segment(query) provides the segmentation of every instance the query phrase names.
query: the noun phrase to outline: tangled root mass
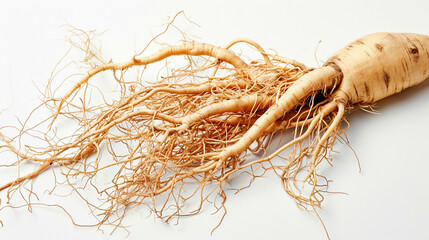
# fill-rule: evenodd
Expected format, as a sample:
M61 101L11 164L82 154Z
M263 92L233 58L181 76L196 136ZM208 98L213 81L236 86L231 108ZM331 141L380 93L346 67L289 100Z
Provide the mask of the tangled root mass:
M53 96L58 92L65 91L61 87L53 89L54 78L50 80L45 93L45 101L38 109L48 109L52 115L30 127L27 122L20 128L5 126L0 132L3 143L1 147L17 154L18 160L7 167L18 167L28 162L37 164L35 170L3 184L1 190L8 190L8 199L27 183L49 169L62 174L66 184L72 186L74 191L79 192L86 188L94 187L102 200L101 204L92 203L84 194L80 194L94 212L99 225L111 223L119 224L126 211L142 204L147 205L160 218L167 221L174 217L199 213L205 201L211 198L217 208L221 209L225 200L225 183L241 174L247 174L251 180L256 177L254 169L274 170L281 178L286 192L295 198L298 204L304 208L319 206L323 198L319 191L326 183L317 183L318 178L325 179L315 173L302 179L301 173L307 173L311 163L306 159L319 145L317 164L323 159L327 159L327 153L342 131L338 127L323 145L317 144L319 139L338 115L336 106L327 106L327 90L314 92L266 129L246 151L234 156L222 156L223 150L237 142L298 78L312 70L297 62L277 55L268 54L257 44L250 40L240 39L223 48L191 42L178 46L165 48L154 54L143 58L136 57L125 63L116 63L105 61L100 53L95 49L86 33L74 30L80 38L84 39L83 44L72 44L84 51L86 71L79 81L58 98ZM273 134L288 129L293 129L295 139L278 151L271 154L266 151L266 145L270 143ZM245 61L239 56L228 49L233 45L241 42L250 45L260 53L261 60ZM288 147L293 147L283 166L263 165ZM101 89L109 74L116 84L115 98L106 97ZM162 70L154 81L146 81L146 70L155 62L162 63ZM43 146L28 146L20 141L27 137L41 139ZM260 160L248 161L249 153L263 151L264 155ZM6 136L3 131L12 128L18 131L15 137ZM60 137L61 127L65 123L69 124L68 134ZM170 61L182 62L182 66L172 69ZM108 178L104 184L99 184L97 178L101 175ZM310 185L310 191L304 192L301 185L305 182ZM103 73L102 83L98 85L94 79ZM189 208L185 203L192 199L194 208Z

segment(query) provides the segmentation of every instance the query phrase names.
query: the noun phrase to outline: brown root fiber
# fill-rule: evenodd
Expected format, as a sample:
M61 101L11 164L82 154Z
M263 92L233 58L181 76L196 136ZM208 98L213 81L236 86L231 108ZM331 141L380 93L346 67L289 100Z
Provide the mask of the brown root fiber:
M225 48L191 42L179 46L167 47L154 54L141 58L136 57L124 63L105 61L88 43L81 47L95 62L86 63L89 67L83 77L59 98L50 95L65 89L51 89L51 79L43 106L52 111L50 117L31 127L24 124L15 138L0 133L3 144L1 148L10 150L18 156L18 160L9 166L18 166L30 161L39 165L34 171L2 184L0 190L6 190L12 194L26 182L34 179L48 169L63 173L67 181L77 192L81 191L73 183L77 178L83 181L83 188L94 186L102 199L102 204L94 204L81 195L97 214L99 225L111 223L118 224L127 210L143 204L148 205L158 217L166 221L174 217L198 213L211 196L217 199L216 206L221 209L225 200L224 186L230 179L255 165L267 162L287 148L293 147L286 166L271 166L281 177L286 190L302 207L319 206L322 199L318 189L325 185L317 182L321 177L317 174L316 167L327 155L338 134L342 133L338 126L344 115L346 106L327 100L328 89L313 92L265 129L257 137L255 143L238 153L224 151L239 141L261 116L304 74L312 71L300 63L283 57L270 55L254 42L246 39L238 39ZM265 158L251 162L245 162L249 152L266 151L264 142L270 142L272 134L288 129L295 129L295 139ZM105 74L102 81L110 73L118 87L117 97L110 101L103 93L99 101L92 99L94 92L100 87L90 81L101 73ZM260 52L263 60L254 60L247 63L238 55L227 49L237 43L248 44ZM163 75L152 82L144 81L144 71L156 62L165 62ZM70 135L60 137L56 130L61 124L68 121L73 122L75 127ZM32 137L42 139L45 145L41 147L24 146L20 139L24 137ZM166 59L185 61L182 67L171 69ZM96 178L101 175L108 176L107 184L96 187ZM299 182L310 183L310 194L301 193ZM184 204L192 199L198 199L192 210ZM301 180L297 180L304 169L308 175ZM137 74L130 77L131 70L137 70ZM306 160L312 154L312 159Z

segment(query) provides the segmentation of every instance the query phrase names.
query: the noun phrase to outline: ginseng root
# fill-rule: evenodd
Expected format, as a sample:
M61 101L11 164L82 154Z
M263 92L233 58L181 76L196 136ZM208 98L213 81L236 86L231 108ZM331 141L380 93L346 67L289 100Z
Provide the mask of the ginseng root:
M172 217L198 213L210 196L216 196L222 207L225 200L224 185L232 178L245 172L255 179L254 169L271 160L285 150L291 149L286 162L283 166L263 165L264 170L273 169L280 175L285 191L296 200L299 206L311 210L319 207L324 198L320 190L327 187L326 179L318 174L319 164L328 159L333 145L344 131L341 124L353 109L369 106L375 102L419 83L429 77L429 36L400 33L375 33L354 41L328 59L322 67L315 69L308 69L301 63L279 56L268 54L255 42L245 39L238 39L224 48L207 44L191 43L165 48L154 54L143 58L136 57L125 63L104 62L94 65L63 97L46 99L45 105L52 111L52 116L43 122L50 130L39 137L48 143L44 149L27 146L24 150L14 147L22 134L35 134L32 127L20 130L19 137L9 138L0 132L5 147L15 153L20 159L12 165L17 166L29 161L38 163L39 167L31 173L19 177L3 185L0 190L8 189L9 193L13 193L26 182L35 178L47 169L60 168L68 180L78 176L91 186L100 172L114 169L108 185L98 190L105 202L100 206L90 205L102 214L98 224L118 221L129 208L152 202L150 208L161 218L167 221ZM142 83L140 78L134 81L125 80L126 72L133 68L147 68L151 64L179 55L184 56L188 63L186 67L173 70L153 83ZM120 99L92 106L87 103L90 96L91 79L102 72L110 72L121 87ZM272 134L287 129L294 129L294 139L258 160L246 162L249 152L266 151L265 143L270 143ZM247 43L261 53L263 60L257 60L247 63L238 55L228 49L236 43ZM78 126L73 135L62 138L57 137L53 128L60 119L72 119ZM192 198L199 198L196 209L184 210L185 203ZM111 163L104 163L106 151L111 159ZM190 190L185 186L193 184L194 188ZM113 215L120 217L114 220L110 219Z

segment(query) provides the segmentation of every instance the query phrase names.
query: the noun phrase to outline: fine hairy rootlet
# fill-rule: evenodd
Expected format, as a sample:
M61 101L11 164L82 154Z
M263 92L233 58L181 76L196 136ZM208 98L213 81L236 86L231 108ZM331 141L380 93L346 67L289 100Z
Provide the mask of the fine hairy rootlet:
M19 127L4 126L0 128L0 149L17 155L16 162L1 167L18 167L32 162L36 168L0 184L0 191L7 191L7 202L24 187L33 195L33 185L42 184L34 179L48 170L64 177L64 181L55 183L70 185L90 206L99 225L111 223L120 225L120 221L128 210L143 204L148 206L160 218L167 221L174 217L199 213L204 202L213 202L218 209L224 208L226 183L238 176L247 176L247 181L269 171L278 174L286 193L293 197L301 208L312 210L320 207L327 184L326 178L318 174L323 162L331 163L330 151L337 140L343 140L345 117L355 109L370 107L374 102L420 83L429 77L429 36L406 33L375 33L363 37L349 44L330 57L322 67L313 69L287 58L267 53L257 43L246 39L239 39L224 47L192 42L166 47L153 54L142 57L136 56L127 62L117 63L105 60L88 46L80 48L88 54L88 64L80 80L60 96L54 96L57 89L50 89L50 83L43 104L53 114L33 126L23 125ZM91 97L97 87L91 80L102 73L112 75L118 87L116 99L92 103ZM143 72L157 62L166 62L167 74L145 82L143 73L130 79L128 72L135 68ZM261 60L244 61L243 57L231 51L230 47L238 43L250 45L260 53ZM270 152L267 148L274 134L289 129L294 138ZM58 136L56 128L67 120L74 122L76 126L68 136ZM85 197L85 188L95 188L102 202L94 203ZM28 146L21 140L23 136L36 137L44 146ZM187 63L180 68L170 69L167 61L174 61L178 56ZM19 133L14 136L5 135L5 130L15 128ZM105 184L97 184L99 175L108 178ZM282 163L270 161L281 153ZM259 152L260 159L250 155ZM186 202L192 202L192 207L187 206Z

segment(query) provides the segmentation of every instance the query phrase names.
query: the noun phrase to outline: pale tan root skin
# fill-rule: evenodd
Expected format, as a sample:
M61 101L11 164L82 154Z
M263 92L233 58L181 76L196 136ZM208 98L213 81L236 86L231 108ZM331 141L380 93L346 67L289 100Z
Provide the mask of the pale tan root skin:
M340 50L327 60L323 67L305 75L300 79L262 116L258 120L246 134L254 131L256 136L261 129L267 128L278 117L277 113L290 111L296 102L303 99L309 92L328 88L331 93L325 97L335 103L338 110L327 125L322 131L318 130L319 139L310 143L308 147L304 148L298 153L293 153L289 164L285 167L282 176L283 182L293 182L289 184L284 184L286 191L296 199L298 204L306 209L309 204L312 210L315 206L319 206L323 198L316 188L321 185L317 182L318 176L316 172L317 165L323 160L327 158L327 152L332 146L337 136L337 132L341 132L338 127L346 111L361 106L370 105L379 100L402 91L407 88L423 82L429 77L429 37L425 35L408 33L375 33L363 37L351 43ZM314 188L308 196L301 196L297 182L307 182ZM298 172L303 169L308 170L306 177L300 180L297 179ZM253 141L252 133L243 140L239 140L245 145ZM310 156L311 160L307 167L302 163L305 156ZM244 148L244 146L232 146L225 150L232 148ZM322 76L323 70L331 72ZM316 75L310 77L310 81L306 78L312 74ZM305 91L295 90L295 86ZM320 121L318 116L313 121ZM304 86L298 86L302 81ZM266 159L272 159L272 155Z
M220 210L225 200L224 184L240 174L248 174L250 178L256 178L255 172L261 165L265 169L275 170L280 177L285 191L294 198L301 207L312 210L320 206L327 184L325 178L318 175L319 164L329 157L329 150L344 131L341 124L352 109L371 104L423 81L429 77L429 37L424 35L400 33L374 33L358 39L340 50L327 60L323 67L316 69L308 69L302 64L284 57L268 54L255 42L245 39L237 39L224 48L205 44L193 43L166 48L152 55L122 63L106 63L93 68L62 97L51 99L55 112L47 121L53 125L58 117L68 117L82 121L83 126L64 145L53 141L44 151L28 148L25 153L13 146L17 138L10 138L0 133L5 143L2 147L15 152L21 159L13 165L18 165L25 161L40 162L39 168L0 187L12 193L28 180L35 178L45 170L54 167L67 169L69 176L81 175L91 184L96 173L119 166L116 176L112 176L111 185L100 191L111 205L98 209L103 217L99 219L99 224L108 223L110 217L121 211L125 212L131 208L152 201L152 209L157 216L167 221L173 217L198 213L203 205L212 194L221 199ZM102 71L122 72L133 67L144 66L177 55L188 56L190 66L173 73L151 86L129 91L125 82L118 81L124 86L123 98L110 105L106 104L94 109L79 108L77 94L85 95L89 80ZM274 133L293 128L295 138L272 153L266 153L260 160L245 162L248 151L266 150L263 143ZM249 44L261 53L263 60L248 64L228 49L238 43ZM263 165L287 149L291 150L287 162L282 166ZM204 77L203 81L196 83L177 83L183 76L192 77L204 75L206 70L212 70L212 74ZM101 167L101 145L105 145L114 161L106 166ZM192 198L200 198L200 203L194 210L187 213L182 212L185 202ZM115 155L113 150L116 143L123 143L130 150L126 156ZM196 183L195 187L185 195L184 186L189 181ZM206 64L197 65L191 57L205 57ZM301 191L303 182L311 191ZM214 189L204 192L207 187L214 185ZM159 195L164 196L162 203L158 203ZM92 164L88 157L94 157Z

